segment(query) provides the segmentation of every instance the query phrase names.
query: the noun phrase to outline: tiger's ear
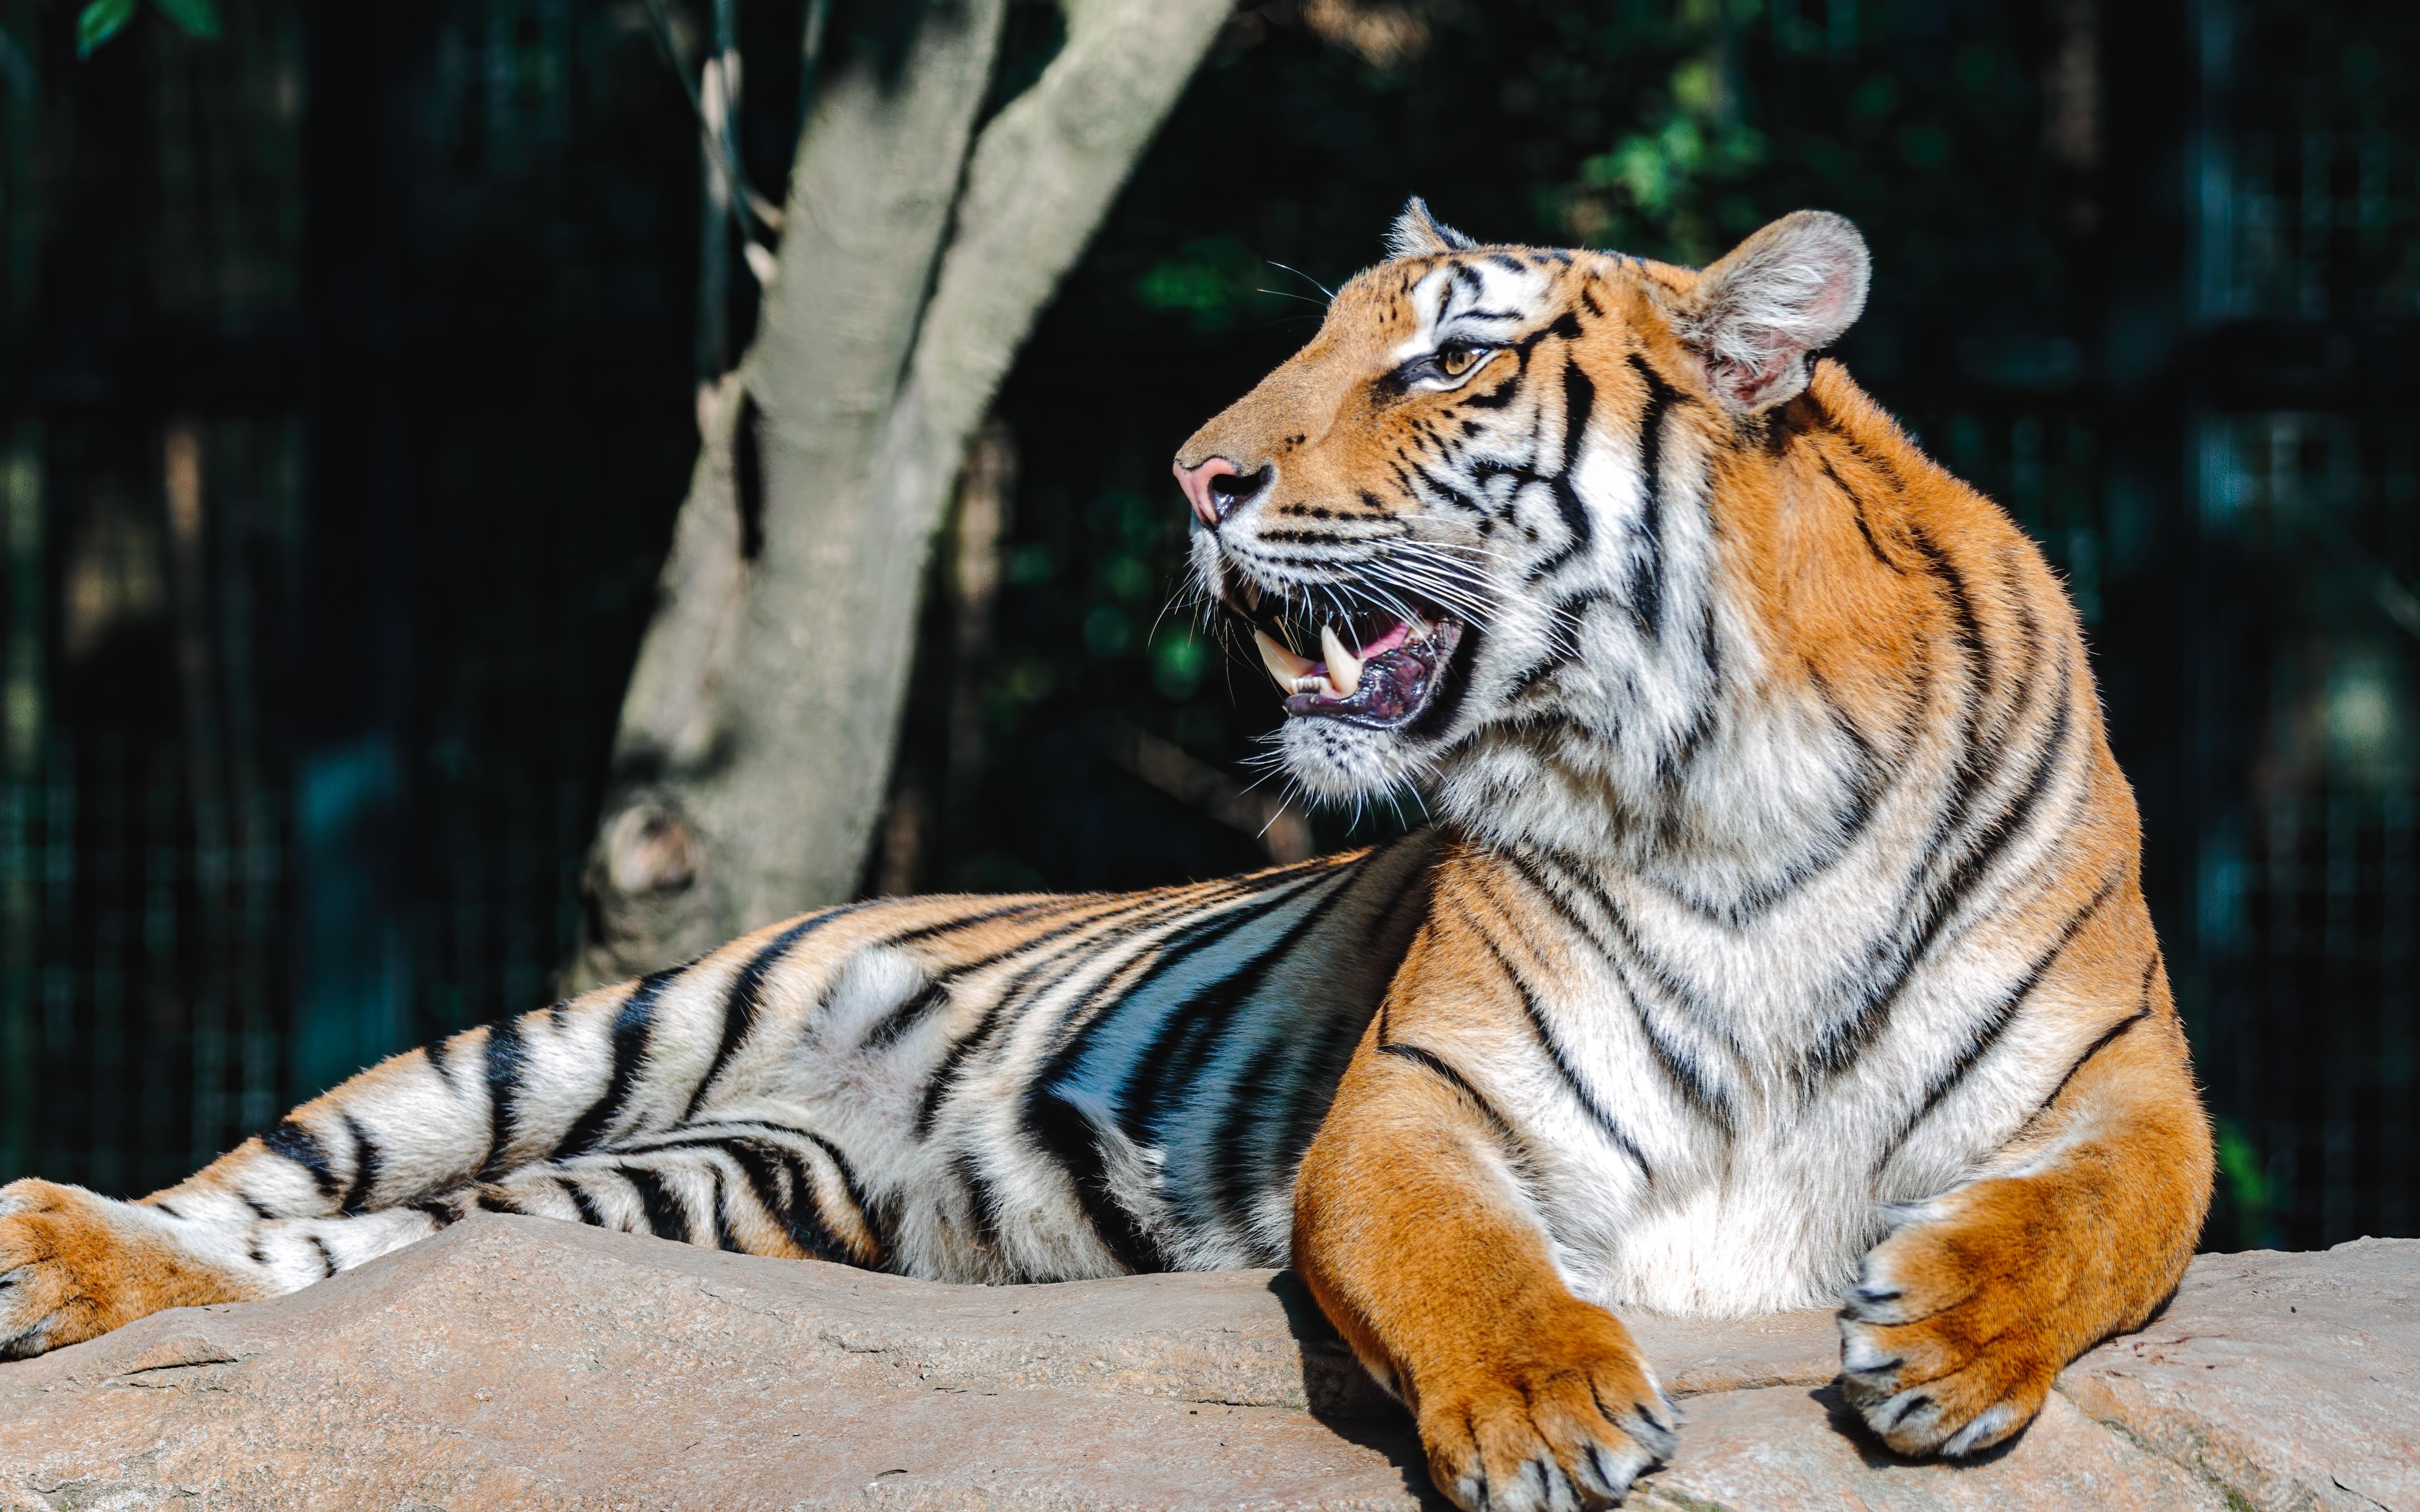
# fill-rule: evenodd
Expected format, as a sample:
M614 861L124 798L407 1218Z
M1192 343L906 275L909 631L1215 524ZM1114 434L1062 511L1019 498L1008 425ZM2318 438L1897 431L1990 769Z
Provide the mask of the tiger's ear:
M1422 256L1469 249L1478 244L1472 238L1435 220L1421 196L1411 196L1386 237L1386 247L1389 258Z
M1863 237L1846 218L1824 211L1801 210L1772 222L1704 270L1680 310L1679 333L1699 352L1712 385L1725 401L1744 413L1761 413L1794 397L1807 386L1811 355L1830 346L1853 324L1864 308L1871 264Z

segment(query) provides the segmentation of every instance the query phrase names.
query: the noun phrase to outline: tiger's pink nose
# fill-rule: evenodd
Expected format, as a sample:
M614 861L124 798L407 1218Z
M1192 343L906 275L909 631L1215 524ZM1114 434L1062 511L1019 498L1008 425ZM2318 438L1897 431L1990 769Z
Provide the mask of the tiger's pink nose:
M1186 490L1186 502L1193 506L1193 515L1211 530L1218 530L1218 522L1233 514L1235 506L1259 492L1268 479L1268 469L1243 475L1227 457L1211 457L1200 467L1188 467L1176 461L1176 486Z
M1215 530L1226 511L1221 505L1232 507L1232 500L1214 497L1214 480L1239 472L1235 465L1222 457L1213 456L1196 467L1188 468L1180 461L1172 463L1172 471L1195 515L1204 526Z

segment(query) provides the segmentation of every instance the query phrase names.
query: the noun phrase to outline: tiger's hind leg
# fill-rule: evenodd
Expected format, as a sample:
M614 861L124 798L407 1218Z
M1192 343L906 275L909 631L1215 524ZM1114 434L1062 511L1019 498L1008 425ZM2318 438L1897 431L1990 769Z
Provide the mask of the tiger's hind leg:
M596 1175L579 1162L664 1136L696 1137L687 1126L736 1069L754 1082L769 1072L750 1057L779 1058L836 953L801 948L826 923L876 924L909 905L838 910L758 933L689 965L479 1028L390 1058L306 1104L179 1184L132 1203L31 1179L0 1188L0 1357L23 1357L79 1342L162 1308L279 1295L402 1246L480 1205L585 1218L572 1192L585 1189L609 1224L656 1232L673 1227L660 1204L649 1210L644 1166L677 1165L668 1153L612 1156L634 1175ZM779 1210L785 1195L830 1186L818 1154L771 1152L784 1135L765 1134L766 1144L734 1140L698 1158L726 1183L725 1208ZM757 1236L768 1253L875 1254L861 1226L846 1240L809 1242L764 1229L742 1212L732 1232ZM705 1187L671 1186L714 1243L710 1175ZM791 1196L788 1210L803 1226L811 1218ZM763 1186L772 1199L740 1198Z
M261 1299L290 1292L429 1236L470 1213L484 1211L548 1217L751 1254L878 1267L887 1256L877 1214L858 1190L854 1174L833 1144L800 1127L754 1121L688 1125L594 1153L523 1166L501 1178L383 1211L219 1223L176 1215L151 1204L118 1201L54 1182L21 1181L0 1196L8 1269L0 1274L0 1358L21 1358L82 1341L163 1308Z

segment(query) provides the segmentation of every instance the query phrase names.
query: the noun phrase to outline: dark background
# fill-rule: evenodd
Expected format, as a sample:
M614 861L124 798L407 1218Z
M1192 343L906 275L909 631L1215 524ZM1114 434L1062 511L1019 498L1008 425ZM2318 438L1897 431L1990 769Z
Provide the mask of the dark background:
M1136 726L1242 779L1277 712L1257 669L1224 666L1172 611L1185 515L1165 470L1176 442L1302 341L1409 192L1471 233L1704 262L1771 215L1814 204L1855 217L1875 250L1874 300L1840 355L1938 456L2010 508L2066 577L2087 623L2118 749L2146 812L2148 883L2223 1141L2213 1248L2420 1233L2412 1096L2420 546L2420 7L2340 0L1304 0L1241 10L1022 357L997 407L1018 462L997 625L962 654L938 576L895 791L867 887L1126 887L1242 869L1263 858L1253 837L1131 775L1114 755ZM0 1179L33 1172L129 1194L171 1180L368 1057L545 998L569 946L614 714L693 453L700 274L697 137L678 81L638 0L436 0L419 7L227 0L219 40L189 39L151 11L80 63L68 3L0 0ZM798 121L800 6L740 5L750 175L778 191ZM1012 12L1011 68L1037 68L1056 40L1055 12L1026 0ZM1385 814L1316 816L1325 844L1397 824ZM840 3L829 52L843 57L876 2ZM750 279L733 265L725 317L748 331Z

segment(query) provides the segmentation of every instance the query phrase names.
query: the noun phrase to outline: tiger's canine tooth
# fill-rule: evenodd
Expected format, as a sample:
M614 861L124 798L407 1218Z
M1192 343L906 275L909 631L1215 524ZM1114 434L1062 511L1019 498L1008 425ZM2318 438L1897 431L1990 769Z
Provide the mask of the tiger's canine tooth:
M1254 637L1264 665L1281 691L1292 693L1298 690L1295 686L1307 673L1313 664L1278 642L1264 631L1255 628Z
M1362 662L1345 648L1333 625L1322 625L1321 638L1328 681L1337 690L1339 698L1350 698L1357 689L1361 675Z

